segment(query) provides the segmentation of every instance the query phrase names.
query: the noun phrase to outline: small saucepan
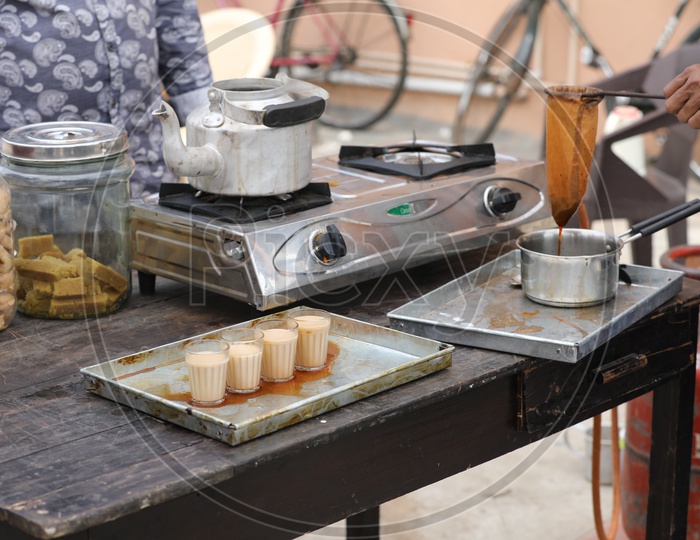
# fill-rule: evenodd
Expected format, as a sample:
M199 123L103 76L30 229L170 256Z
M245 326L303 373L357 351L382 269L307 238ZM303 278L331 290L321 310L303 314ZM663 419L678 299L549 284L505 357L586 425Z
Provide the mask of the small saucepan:
M516 243L520 250L521 266L521 285L526 296L537 303L561 307L583 307L601 304L616 296L619 278L619 258L623 246L641 237L646 237L690 216L700 211L700 199L696 199L637 224L619 236L586 229L563 229L560 254L558 254L559 229L549 229L526 234L519 238Z

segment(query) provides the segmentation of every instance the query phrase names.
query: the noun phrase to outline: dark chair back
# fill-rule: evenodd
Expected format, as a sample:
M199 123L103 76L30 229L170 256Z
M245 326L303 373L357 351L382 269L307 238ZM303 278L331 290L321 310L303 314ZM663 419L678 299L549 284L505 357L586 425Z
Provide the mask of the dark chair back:
M636 223L680 204L686 200L690 167L697 130L679 122L673 115L665 112L664 100L649 100L644 104L647 111L642 118L612 133L601 136L596 146L589 184L584 200L590 220L620 218L629 220L630 224ZM648 64L629 70L614 77L593 83L591 86L612 90L640 90L652 94L661 94L665 85L686 67L695 63L700 63L700 45L686 45ZM646 175L641 176L612 151L612 144L637 135L665 130L660 152L654 160L647 163ZM643 238L631 244L635 264L652 265L652 243L650 238ZM687 225L684 221L668 228L669 246L687 244Z

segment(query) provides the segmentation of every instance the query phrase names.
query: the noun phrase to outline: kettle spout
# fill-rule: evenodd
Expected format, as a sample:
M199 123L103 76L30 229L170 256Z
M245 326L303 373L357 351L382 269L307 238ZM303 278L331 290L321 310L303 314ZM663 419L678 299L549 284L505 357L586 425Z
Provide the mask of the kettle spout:
M200 147L189 147L184 144L180 132L180 125L174 109L167 102L162 101L159 108L152 112L152 116L161 121L163 136L163 152L165 163L175 175L188 177L215 176L221 171L223 164L223 158L216 148L208 144Z

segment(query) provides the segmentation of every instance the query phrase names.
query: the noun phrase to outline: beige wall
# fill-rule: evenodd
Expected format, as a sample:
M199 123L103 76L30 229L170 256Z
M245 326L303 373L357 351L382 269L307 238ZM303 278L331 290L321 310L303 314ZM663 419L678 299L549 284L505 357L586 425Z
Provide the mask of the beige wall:
M411 59L411 75L444 81L440 92L423 93L407 92L400 101L397 110L449 122L453 115L457 100L456 92L469 63L478 54L473 42L485 36L498 17L510 4L510 0L399 0L399 5L413 14L412 33L409 47ZM578 13L591 38L605 54L613 68L618 71L643 63L648 59L669 17L676 10L676 0L566 0ZM537 77L544 83L589 83L601 77L597 71L581 66L578 60L579 50L568 29L568 24L555 2L550 1L541 26L541 36L532 67ZM543 106L530 91L504 118L504 123L520 129L540 130ZM677 46L695 25L700 25L700 2L689 2L669 47ZM277 0L242 0L242 4L266 15L273 12ZM218 0L198 0L202 11L216 8Z
M621 70L645 61L649 56L668 18L675 10L676 0L568 0L569 4L576 7L582 22L592 39L607 56L614 69ZM424 57L457 61L466 61L475 54L465 36L458 36L448 30L456 29L465 34L470 32L477 36L486 36L497 18L509 4L510 0L470 1L456 2L452 0L401 0L400 5L415 14L415 20L411 51L415 58ZM574 53L573 61L577 59L578 50L569 51L568 24L555 2L551 1L545 10L542 39L544 65L543 78L563 83L570 75L568 69L572 67L569 56L570 52ZM685 35L700 22L700 2L689 2L670 45L678 44ZM595 75L586 70L577 74L580 83ZM448 26L447 32L439 27L444 23Z

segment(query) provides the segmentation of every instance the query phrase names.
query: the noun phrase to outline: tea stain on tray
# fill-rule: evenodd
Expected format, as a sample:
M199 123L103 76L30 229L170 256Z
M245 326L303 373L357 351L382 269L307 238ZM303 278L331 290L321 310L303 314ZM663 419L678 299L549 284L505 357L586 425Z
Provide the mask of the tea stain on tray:
M586 337L589 333L577 325L563 318L558 317L553 315L552 318L556 320L573 328L581 333L583 337Z
M512 288L511 280L514 274L511 270L501 275L493 277L488 284L484 284L484 302L482 314L474 314L485 320L488 330L502 330L514 328L510 333L521 334L532 334L542 332L545 328L532 322L541 314L538 309L528 311L513 309L514 305L510 299ZM515 271L519 274L517 267Z
M545 329L541 326L533 325L528 324L528 320L536 316L538 312L525 312L521 313L520 318L512 313L502 312L490 318L488 327L490 330L499 329L503 329L515 327L514 333L523 334L538 333Z

